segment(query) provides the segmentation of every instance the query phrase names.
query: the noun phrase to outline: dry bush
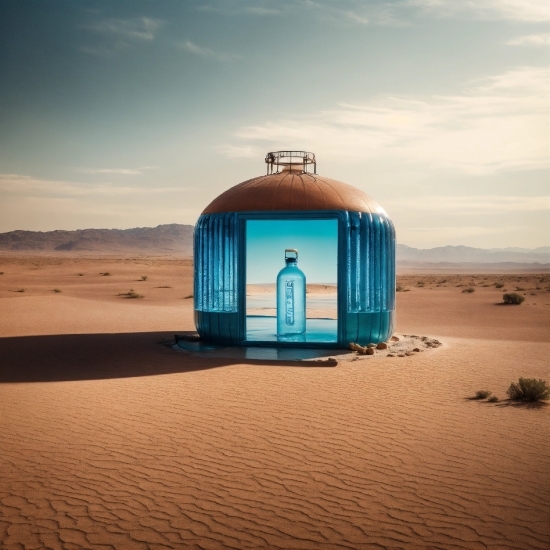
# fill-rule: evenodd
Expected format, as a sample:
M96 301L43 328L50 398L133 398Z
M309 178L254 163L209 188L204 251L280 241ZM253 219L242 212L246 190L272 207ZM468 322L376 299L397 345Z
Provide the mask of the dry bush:
M104 273L100 273L100 275L105 276L109 276L111 275L110 272L102 272Z
M535 379L519 378L518 383L512 382L507 391L508 396L513 400L534 401L548 400L550 397L550 387L543 379Z
M141 281L147 281L148 277L149 276L141 276Z
M503 288L504 284L502 283L495 283L495 287L498 289Z
M475 289L473 287L469 287L467 288L463 290L462 289L462 293L471 293L475 292Z
M491 396L488 400L488 402L494 403L499 402L499 398L496 396Z
M132 288L129 292L125 293L119 293L118 296L122 296L129 299L137 299L144 298L144 295L139 294L134 291Z
M524 297L516 293L506 293L504 294L503 295L503 302L506 304L515 305L519 305L525 301Z
M57 293L61 293L62 291L60 289L56 288L52 290L54 291L52 292Z
M491 392L487 390L477 390L475 394L474 399L485 399L491 395Z

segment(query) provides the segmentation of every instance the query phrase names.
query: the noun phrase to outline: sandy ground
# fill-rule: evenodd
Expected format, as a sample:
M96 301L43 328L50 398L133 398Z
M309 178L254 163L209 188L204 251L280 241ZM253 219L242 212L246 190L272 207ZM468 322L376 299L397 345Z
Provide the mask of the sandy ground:
M494 404L469 400L476 390L489 389L502 399L510 382L521 376L549 379L550 278L546 275L399 277L398 332L428 335L444 342L442 347L409 357L372 357L366 362L342 362L335 367L291 366L188 357L157 343L175 333L193 330L191 268L189 261L163 259L90 260L4 257L0 259L0 521L1 549L44 548L164 549L169 548L384 548L485 549L548 548L550 544L550 475L550 406L513 405L506 401ZM504 288L513 292L518 286L527 299L521 306L499 306ZM137 300L118 296L132 289L145 297Z

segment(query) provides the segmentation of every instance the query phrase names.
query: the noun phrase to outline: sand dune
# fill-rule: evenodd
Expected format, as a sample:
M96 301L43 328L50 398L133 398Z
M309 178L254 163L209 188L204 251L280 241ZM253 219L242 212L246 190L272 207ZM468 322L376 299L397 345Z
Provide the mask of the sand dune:
M503 291L494 287L495 276L474 280L475 292L467 295L456 284L471 284L471 279L443 283L424 279L424 287L417 287L418 277L400 280L411 291L398 293L398 331L438 337L445 344L436 350L404 358L373 358L362 364L344 363L332 368L232 363L226 360L184 356L158 343L176 332L192 330L191 264L166 261L145 264L130 260L109 263L2 259L0 281L0 536L1 548L104 548L131 549L200 548L400 548L407 549L548 548L550 543L548 458L550 451L550 408L470 401L466 398L484 387L503 398L510 381L524 375L549 379L550 294L545 276L506 282L526 288L526 303L518 307L497 306ZM116 294L138 287L145 298L132 300Z

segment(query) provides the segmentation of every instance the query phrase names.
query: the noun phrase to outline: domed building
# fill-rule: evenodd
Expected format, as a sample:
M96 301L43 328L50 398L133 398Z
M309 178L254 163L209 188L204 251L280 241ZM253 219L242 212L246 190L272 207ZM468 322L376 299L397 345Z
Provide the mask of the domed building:
M395 312L395 229L385 211L369 196L355 187L316 174L316 159L312 153L301 151L280 151L266 154L267 175L257 177L234 186L217 197L205 209L196 224L194 238L194 304L196 329L205 341L223 345L255 345L342 348L353 342L368 344L387 340L393 331ZM254 260L265 288L271 280L274 284L278 273L272 269L265 272L273 254L262 256L262 250L277 238L276 261L283 263L283 250L297 241L301 242L300 257L311 262L306 275L308 283L324 281L322 271L333 273L333 285L313 285L322 289L334 288L333 307L334 314L328 317L307 315L306 330L303 337L291 342L277 337L273 302L247 313L256 304L247 304L247 278L254 279L246 264ZM329 307L330 297L307 292L306 301L324 312ZM257 243L252 253L248 241ZM259 310L266 310L266 315L255 315ZM295 234L284 231L296 227ZM267 244L261 247L262 237Z

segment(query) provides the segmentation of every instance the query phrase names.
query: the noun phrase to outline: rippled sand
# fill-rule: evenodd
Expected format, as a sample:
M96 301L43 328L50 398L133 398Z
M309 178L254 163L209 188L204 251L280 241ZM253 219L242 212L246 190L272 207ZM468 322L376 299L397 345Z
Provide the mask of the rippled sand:
M503 400L510 381L525 376L550 379L548 363L550 292L535 290L521 307L496 306L502 291L480 285L473 294L463 294L460 287L425 287L398 294L398 331L435 336L446 345L409 358L370 358L367 363L343 363L334 368L239 364L204 358L190 358L157 343L173 333L192 329L192 305L189 299L191 266L180 263L138 264L128 261L97 266L93 260L55 265L10 264L2 259L0 284L0 545L3 549L38 548L162 549L167 548L438 548L547 548L550 544L548 457L550 453L550 408L467 400L478 389L490 389ZM138 287L144 299L128 300L116 294ZM96 274L105 269L113 274L107 278ZM134 282L145 274L148 281Z

